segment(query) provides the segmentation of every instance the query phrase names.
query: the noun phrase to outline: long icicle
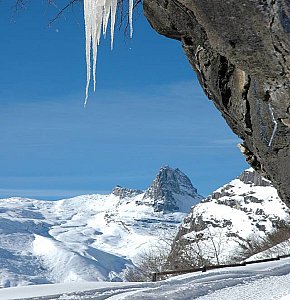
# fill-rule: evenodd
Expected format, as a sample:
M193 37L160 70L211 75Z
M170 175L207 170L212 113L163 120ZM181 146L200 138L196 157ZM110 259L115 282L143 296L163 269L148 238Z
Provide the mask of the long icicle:
M85 101L84 106L86 106L88 97L89 85L90 81L91 67L91 45L92 31L91 33L92 28L91 23L92 25L91 16L91 1L89 0L84 0L84 5L85 25L86 45L86 61L87 73L86 90Z
M100 42L101 32L105 37L107 29L109 20L110 17L111 21L111 49L113 48L114 38L114 31L116 18L117 6L117 0L84 0L84 13L85 25L86 47L86 65L87 67L85 99L84 106L86 106L88 98L90 81L91 79L91 72L93 72L94 92L96 88L96 78L97 56L97 52ZM133 31L133 25L132 18L133 12L134 0L129 0L129 15L130 33L130 37L132 37ZM92 71L91 68L91 59L92 61Z
M130 32L130 36L132 39L133 33L133 14L134 0L129 0L129 16Z

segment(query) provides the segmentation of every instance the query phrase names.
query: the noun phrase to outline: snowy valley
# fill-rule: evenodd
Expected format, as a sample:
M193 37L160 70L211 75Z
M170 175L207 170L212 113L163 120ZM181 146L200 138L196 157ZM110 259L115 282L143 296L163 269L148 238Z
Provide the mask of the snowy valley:
M133 266L134 260L138 254L158 242L160 237L170 232L174 234L188 212L191 206L200 202L203 198L192 185L189 179L178 169L174 170L168 167L163 167L150 187L145 191L141 191L118 187L114 188L111 194L105 195L85 195L69 199L54 201L44 201L18 198L0 199L0 286L5 287L33 284L79 281L122 281L124 277L124 271Z

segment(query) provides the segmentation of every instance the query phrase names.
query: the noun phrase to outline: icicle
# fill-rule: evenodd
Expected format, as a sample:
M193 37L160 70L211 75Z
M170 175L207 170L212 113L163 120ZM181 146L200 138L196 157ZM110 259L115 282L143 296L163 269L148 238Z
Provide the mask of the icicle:
M103 34L105 37L107 29L107 28L109 21L111 5L111 1L106 1L104 8L103 26Z
M96 74L97 54L98 46L100 42L101 30L102 26L103 14L103 6L104 6L101 0L94 0L93 3L92 8L94 19L92 23L92 40L93 60L93 72L94 92L96 88Z
M114 29L116 17L117 4L117 0L111 0L111 49L113 49L114 35Z
M134 0L129 0L129 16L130 32L130 36L132 39L133 31L133 12Z
M269 102L269 110L272 118L273 124L274 122L274 127L270 140L268 144L268 147L271 147L275 136L277 130L278 124L275 118L273 110L271 105Z
M91 58L92 60L92 70L93 74L94 90L96 89L96 77L97 55L97 49L100 43L101 32L105 37L110 17L111 21L111 49L113 48L114 36L114 30L116 18L117 4L117 0L84 0L84 13L85 25L86 47L86 54L87 76L85 99L84 105L86 106L88 98L89 88L91 77ZM130 31L130 35L132 38L133 30L132 18L133 10L133 0L129 0L129 15Z
M86 55L87 73L86 92L85 101L84 106L86 106L88 97L88 93L90 80L91 68L91 63L90 65L91 59L90 60L91 55L91 51L90 53L91 47L91 40L92 36L91 27L91 21L92 17L91 12L91 1L89 0L84 0L84 7L85 23L86 43Z

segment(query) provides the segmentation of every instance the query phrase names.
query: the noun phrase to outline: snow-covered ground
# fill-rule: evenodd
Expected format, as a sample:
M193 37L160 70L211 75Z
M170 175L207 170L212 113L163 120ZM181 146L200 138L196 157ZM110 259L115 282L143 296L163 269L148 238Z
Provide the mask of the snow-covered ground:
M186 214L177 212L165 214L154 212L152 206L142 205L135 205L140 196L135 197L131 202L127 200L112 195L90 195L52 202L17 198L1 200L0 217L0 286L5 287L19 285L79 281L104 280L118 281L122 280L122 273L132 262L139 253L153 245L158 241L160 235L165 235L164 231L176 231Z
M60 299L64 300L69 299L89 299L102 300L106 299L115 300L166 300L191 300L195 299L200 300L290 300L290 258L275 261L240 267L228 268L196 273L177 276L167 280L154 283L128 283L120 282L116 283L108 282L74 283L20 287L12 288L0 289L0 300L13 299Z
M122 281L124 277L124 271L133 264L138 254L160 241L160 236L165 237L169 232L173 236L184 218L192 205L203 198L197 194L186 176L178 170L173 170L168 167L163 167L147 193L118 187L114 189L112 193L107 195L94 194L56 201L46 201L18 198L0 199L0 287L8 287L21 285L89 281ZM162 207L173 207L172 211L165 211Z
M139 253L160 241L169 232L175 233L191 206L195 205L181 228L185 235L192 235L195 218L201 224L200 228L219 228L243 237L254 233L263 234L271 229L276 221L288 219L289 211L278 197L274 188L267 182L250 178L253 171L247 170L242 177L214 192L212 196L199 204L201 197L188 179L181 171L163 167L147 191L133 190L117 187L108 195L87 195L56 201L44 201L18 198L0 199L0 299L64 299L182 299L221 300L242 299L284 299L290 292L290 258L263 264L209 271L205 273L187 274L156 283L134 283L116 282L124 279L124 271L133 264ZM222 248L234 250L229 240L220 239Z

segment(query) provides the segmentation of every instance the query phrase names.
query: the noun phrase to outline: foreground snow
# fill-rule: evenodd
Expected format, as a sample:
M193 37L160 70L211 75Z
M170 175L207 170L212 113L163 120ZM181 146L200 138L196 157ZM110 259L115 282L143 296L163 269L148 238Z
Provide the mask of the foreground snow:
M137 300L156 299L161 300L165 299L176 300L194 300L192 299L204 300L290 300L290 258L278 261L263 263L241 267L230 268L226 268L222 270L214 270L203 273L188 274L175 277L161 282L151 283L114 283L110 282L78 283L48 285L8 288L0 290L0 299L30 299L34 298L41 299L84 299Z

